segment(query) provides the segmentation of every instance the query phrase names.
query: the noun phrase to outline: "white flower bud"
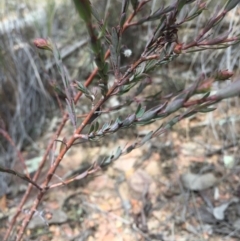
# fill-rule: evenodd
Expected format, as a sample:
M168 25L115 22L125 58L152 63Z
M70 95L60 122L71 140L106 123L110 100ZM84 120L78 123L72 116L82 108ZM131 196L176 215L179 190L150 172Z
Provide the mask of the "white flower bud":
M123 53L125 57L130 57L132 54L132 50L130 49L125 49Z

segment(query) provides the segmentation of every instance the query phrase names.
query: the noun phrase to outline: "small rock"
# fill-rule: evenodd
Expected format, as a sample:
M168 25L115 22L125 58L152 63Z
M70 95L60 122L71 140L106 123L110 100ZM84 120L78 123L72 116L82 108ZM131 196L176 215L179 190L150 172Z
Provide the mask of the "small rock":
M217 179L213 173L198 174L188 173L186 174L184 174L181 176L181 180L185 188L194 191L199 191L207 189L215 185L218 179Z

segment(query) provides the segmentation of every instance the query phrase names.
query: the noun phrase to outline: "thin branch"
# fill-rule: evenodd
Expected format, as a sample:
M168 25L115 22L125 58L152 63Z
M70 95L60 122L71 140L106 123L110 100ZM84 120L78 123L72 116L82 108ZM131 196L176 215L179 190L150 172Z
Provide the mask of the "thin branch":
M41 162L39 165L38 169L33 178L33 182L36 182L39 177L44 166L46 162L48 156L51 150L56 139L60 134L63 128L68 120L68 115L66 112L63 117L62 121L53 137L48 146ZM4 237L3 241L7 241L8 238L18 217L19 216L26 201L30 193L32 188L32 184L29 184L27 189L18 207L16 212L11 221L8 229ZM95 68L88 78L85 83L86 87L90 85L96 75L98 71L98 68ZM75 105L80 98L82 94L82 92L78 92L74 100ZM106 51L105 59L109 57L110 51Z
M41 192L42 188L39 186L26 175L20 173L11 169L6 168L0 165L0 172L3 172L15 175L16 176L17 176L23 180L28 182L29 183L30 183L40 190Z
M48 155L52 147L55 140L60 134L68 119L68 114L66 113L63 118L61 123L59 127L51 141L39 166L38 170L35 175L33 179L33 182L37 180L45 164ZM25 193L19 205L16 213L13 218L7 231L3 241L7 241L7 240L20 213L29 195L32 188L32 184L29 184L28 188ZM21 239L30 219L33 215L34 211L34 207L33 207L28 219L21 228L17 240L21 240ZM95 68L86 81L85 84L86 87L89 86L98 72L98 68ZM81 96L83 92L78 92L78 93L74 99L74 103L76 104ZM43 196L42 192L40 192L35 205L33 206L38 206L40 200ZM126 23L129 23L134 17L136 13L137 12L133 12L127 20ZM110 54L110 50L108 49L105 55L105 59L107 59L108 58ZM97 108L93 108L95 109L89 114L91 114L88 119L90 119L92 115ZM123 31L125 31L128 27L129 26L125 25L124 24ZM49 175L47 180L51 179L52 174L49 174ZM55 163L56 167L60 163ZM75 140L73 140L72 145L74 141ZM63 152L64 154L64 149Z
M23 166L24 171L25 170L27 178L30 180L31 180L31 178L28 171L27 167L25 163L25 161L21 153L16 146L14 142L7 132L4 130L0 128L0 132L5 138L12 146L15 150L19 159L21 162Z

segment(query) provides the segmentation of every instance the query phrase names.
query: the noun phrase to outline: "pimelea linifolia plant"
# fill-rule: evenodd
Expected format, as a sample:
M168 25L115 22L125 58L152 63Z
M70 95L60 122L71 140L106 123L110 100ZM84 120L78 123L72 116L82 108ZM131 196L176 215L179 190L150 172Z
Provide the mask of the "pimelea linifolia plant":
M234 97L240 93L240 80L231 83L225 88L211 95L211 89L214 82L227 80L234 74L227 70L220 70L208 77L204 75L194 81L191 85L176 93L173 92L159 98L159 104L147 110L144 101L139 101L136 97L142 93L146 86L151 85L151 81L147 81L155 71L173 61L181 55L193 52L225 48L239 42L239 37L228 37L229 31L213 38L209 31L214 32L214 28L222 21L228 12L235 8L239 1L235 0L229 0L223 9L213 13L204 26L190 42L182 42L177 33L183 25L190 21L197 21L197 19L207 7L205 1L185 0L178 0L167 6L162 6L154 12L144 17L139 17L139 12L147 8L147 4L151 0L123 0L118 25L110 29L105 22L93 8L89 0L74 0L75 7L80 16L85 23L89 37L90 44L96 66L83 85L80 81L73 82L69 79L57 48L51 39L37 39L33 42L37 48L52 52L62 80L66 97L66 111L55 133L33 178L27 175L2 167L0 171L11 173L29 182L27 189L10 224L4 240L7 240L26 201L33 186L38 189L38 195L26 215L18 232L16 240L21 240L30 221L36 213L42 217L42 212L36 211L43 197L48 190L84 178L116 160L121 156L143 145L151 139L168 131L177 123L183 119L198 113L212 112L216 108L212 106L226 98ZM86 141L95 140L116 132L123 128L130 128L135 125L146 125L157 120L161 120L168 117L167 121L130 145L125 147L118 147L115 152L99 162L94 162L87 171L71 179L65 180L51 185L51 180L57 168L67 152L76 141ZM153 34L148 39L139 56L124 68L121 63L121 55L130 56L132 51L123 47L122 38L126 29L130 29L134 26L145 24L147 22L153 22L155 27ZM111 107L108 111L120 109L132 103L136 104L135 111L122 118L118 117L114 120L104 123L99 123L98 118L103 112L103 105L114 96L122 96L135 89L134 95L121 105ZM37 180L50 153L54 148L55 141L61 141L62 145L58 156L53 158L44 182L40 184ZM86 96L93 105L80 124L75 111L76 106L82 94ZM74 128L74 132L65 140L56 140L69 118ZM95 87L99 89L101 97L87 87L92 83L92 79L98 77L98 82ZM182 14L183 9L191 3L191 11ZM82 132L88 126L90 126L88 132ZM74 89L79 91L74 96ZM172 115L180 110L179 114ZM114 80L110 81L113 75ZM138 41L136 37L133 41Z

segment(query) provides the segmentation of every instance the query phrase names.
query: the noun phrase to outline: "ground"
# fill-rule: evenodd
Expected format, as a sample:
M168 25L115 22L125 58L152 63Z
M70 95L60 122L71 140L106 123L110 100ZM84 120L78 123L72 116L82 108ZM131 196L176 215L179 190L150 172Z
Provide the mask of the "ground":
M88 177L84 180L76 181L68 185L51 190L46 194L38 213L30 223L27 235L31 240L140 240L223 240L236 240L240 237L239 226L240 221L239 190L239 170L236 144L229 148L223 149L223 144L215 139L213 132L207 121L213 115L216 131L220 133L219 122L226 122L226 131L230 121L225 117L221 115L221 110L217 110L214 114L201 115L181 122L170 132L158 138L152 140L141 148L137 149L115 161L111 166ZM96 160L96 157L116 148L115 143L109 143L99 148L99 143L95 145L74 148L63 160L56 177L52 183L60 181L58 177L69 176L79 168L78 173L82 171L86 162L91 163ZM2 198L1 207L4 213L9 219L22 194L18 193L17 195L7 197L6 203ZM131 136L119 139L118 145L123 146L135 140ZM160 123L155 123L147 127L137 128L141 134L146 129L156 128ZM50 132L39 140L39 145L43 147L47 142ZM234 118L238 112L237 108L232 108L230 115ZM32 204L34 192L27 203ZM189 173L196 176L188 181ZM196 182L197 177L200 182Z

